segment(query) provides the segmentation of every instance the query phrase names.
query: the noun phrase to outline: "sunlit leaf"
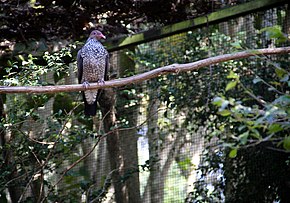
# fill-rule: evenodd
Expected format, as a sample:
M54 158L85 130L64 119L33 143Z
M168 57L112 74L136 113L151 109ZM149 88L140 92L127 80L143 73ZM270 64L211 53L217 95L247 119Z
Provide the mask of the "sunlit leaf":
M235 148L231 150L229 154L230 159L231 158L235 158L237 155L237 148Z
M183 170L187 170L191 167L193 166L193 165L190 158L187 157L183 160L178 162L179 167Z
M232 45L230 46L232 46L237 49L242 49L242 47L240 43L238 42L234 42L230 44Z
M236 73L231 70L229 74L228 76L227 74L227 78L232 79L238 79L239 77Z
M217 106L221 106L224 100L223 98L219 97L215 97L212 102L213 104Z
M235 86L236 88L237 82L238 81L232 81L228 83L225 90L227 91L233 89Z
M223 111L219 111L218 114L220 114L222 116L230 116L231 115L231 111L227 110L221 110Z
M277 42L282 43L287 41L287 35L282 32L281 26L277 25L276 26L270 27L266 27L260 30L260 32L266 32L268 34L269 38L274 39L278 40L277 41Z
M286 73L287 75L287 71L285 69L281 68L277 68L276 67L275 72L280 79L282 79L285 75Z
M279 124L275 123L271 125L270 125L268 129L268 131L271 135L271 133L276 133L283 130L283 127Z
M283 148L287 150L287 151L290 150L290 136L286 136L288 137L284 138L283 143Z
M276 81L270 81L269 83L272 85L277 86L281 86L281 83Z

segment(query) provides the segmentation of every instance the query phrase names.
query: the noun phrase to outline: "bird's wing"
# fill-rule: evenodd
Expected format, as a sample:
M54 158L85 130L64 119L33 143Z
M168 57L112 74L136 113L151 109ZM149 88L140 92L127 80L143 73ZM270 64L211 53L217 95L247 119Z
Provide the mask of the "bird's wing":
M77 60L78 74L78 82L81 83L83 72L83 59L81 55L81 50L83 49L80 49L77 54Z

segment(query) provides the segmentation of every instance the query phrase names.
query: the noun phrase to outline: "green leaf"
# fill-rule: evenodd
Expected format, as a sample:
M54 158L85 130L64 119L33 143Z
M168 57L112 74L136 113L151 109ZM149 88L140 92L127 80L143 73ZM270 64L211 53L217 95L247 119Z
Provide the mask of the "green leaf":
M235 148L231 150L229 154L230 159L231 158L235 158L237 155L237 148Z
M7 64L8 66L12 66L14 64L9 60L8 59Z
M237 49L242 49L242 47L240 43L238 42L234 42L230 44L232 45L230 46L232 46Z
M236 81L232 81L228 83L225 90L227 91L232 89L237 85L237 81L235 80Z
M215 97L212 102L213 104L217 106L221 106L224 100L223 98L219 97Z
M190 160L187 156L184 160L178 162L179 167L183 170L187 170L194 165L192 163L191 160L191 158Z
M290 150L290 136L287 136L285 139L284 137L283 144L284 149L288 150L286 151Z
M249 131L247 131L245 132L240 135L239 134L239 138L242 145L243 143L243 145L247 143L248 138L249 134Z
M274 39L276 39L278 43L282 43L287 41L287 36L282 31L281 26L277 25L272 27L267 27L260 30L260 32L266 32L268 34L269 38Z
M262 138L258 130L254 128L249 129L251 130L251 136L257 139L261 139Z
M229 101L224 99L224 98L219 97L215 97L212 103L217 106L220 107L219 111L221 111L225 109L230 103Z
M219 111L218 114L220 114L222 116L230 116L231 115L231 111L227 110L221 110L223 111Z
M270 124L268 131L271 135L271 133L276 133L283 130L283 129L280 124L275 123L271 125Z
M227 77L227 78L232 79L238 79L239 77L236 73L231 70L228 76Z
M287 71L285 69L281 68L277 68L276 67L275 72L280 79L282 79L285 75L286 73L287 75Z

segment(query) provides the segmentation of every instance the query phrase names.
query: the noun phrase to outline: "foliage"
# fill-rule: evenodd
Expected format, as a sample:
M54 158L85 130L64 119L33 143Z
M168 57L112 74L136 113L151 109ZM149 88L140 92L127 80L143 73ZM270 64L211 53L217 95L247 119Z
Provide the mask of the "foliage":
M221 97L215 97L213 101L214 104L219 107L218 114L227 118L225 122L227 126L232 128L236 135L231 135L232 138L238 146L231 146L234 148L230 154L233 158L237 151L236 147L248 145L252 142L255 143L259 143L273 140L273 142L279 144L278 146L283 146L284 150L289 150L288 145L288 136L282 137L289 134L290 94L286 91L289 87L288 75L289 75L288 71L278 66L275 69L277 80L270 81L269 83L261 78L255 78L253 81L254 84L261 83L267 87L270 92L275 92L275 99L272 101L266 101L254 94L251 90L246 88L240 80L239 76L232 71L227 77L233 80L226 85L226 91L235 88L242 88L249 97L249 98L241 100L237 100L233 98L226 99ZM244 104L249 102L249 99L256 100L258 104L249 106ZM230 130L224 127L219 133L223 134L225 132ZM234 126L239 126L236 130ZM272 84L275 84L275 88ZM283 72L283 74L279 73Z
M62 188L56 190L55 183L55 177L58 177L57 173L62 174L64 165L72 164L82 156L76 149L78 145L89 138L94 137L92 130L92 120L82 116L81 109L78 100L79 95L72 93L62 93L55 95L49 95L45 94L41 95L32 94L22 95L6 95L5 99L6 107L6 115L1 118L1 123L0 127L1 135L1 146L0 150L2 155L0 159L0 193L3 194L6 189L12 190L18 187L21 193L14 192L13 195L24 195L28 190L28 186L36 190L30 200L36 202L38 198L42 199L46 198L51 201L72 202L78 202L83 192L87 190L89 186L94 184L91 180L85 168L80 167L72 170L65 174L63 180ZM36 60L39 60L31 55L26 59L21 57L21 62L10 62L9 66L5 68L6 73L0 85L12 86L16 85L21 86L62 84L64 78L68 76L71 71L69 63L73 61L71 52L76 48L75 43L53 54L45 53L43 57L46 65L38 65ZM39 197L41 189L37 189L39 184L45 186L48 190L46 196ZM29 198L22 197L22 201L29 202ZM72 181L76 178L82 179L82 181ZM2 195L3 201L7 198Z
M85 152L80 152L80 144L98 141L100 137L95 131L92 118L83 117L83 109L80 103L80 95L76 93L59 93L54 95L49 95L45 94L39 95L34 94L20 95L5 95L6 113L5 117L1 117L1 127L1 145L2 140L6 142L0 149L2 154L8 154L7 157L0 160L1 171L0 182L0 194L3 195L3 201L7 200L5 195L7 188L11 189L15 188L19 189L20 195L28 194L28 198L22 196L22 201L25 202L42 200L68 202L79 202L84 193L88 200L100 202L105 199L109 189L112 184L112 177L113 171L102 178L102 182L97 183L92 178L88 167L83 163L66 171L67 166L74 163L82 157ZM13 86L34 86L63 84L73 71L71 67L75 67L72 51L76 50L77 42L54 53L44 52L42 65L39 65L39 58L29 55L27 59L21 57L21 62L11 62L5 69L4 79L2 80L0 85ZM124 112L136 107L141 98L140 94L133 87L119 92L121 96L125 98L122 103ZM143 165L136 165L136 167L125 170L118 180L122 183L126 182L132 175L140 172L150 170L151 163L147 162ZM40 189L36 188L35 194L31 195L27 188L36 186L43 185L47 190L39 197ZM119 116L118 126L124 127L129 126L134 127L125 117ZM12 135L8 140L7 135ZM14 195L18 193L14 192L10 193ZM99 133L102 134L101 128Z
M228 81L224 88L224 92L216 92L216 95L213 99L212 104L218 108L217 115L214 120L215 124L215 129L208 134L208 146L203 154L203 164L200 166L201 178L197 183L197 187L189 196L187 202L218 202L222 201L231 202L270 202L287 199L287 189L282 180L287 176L289 158L287 154L288 150L289 131L289 64L285 57L279 57L280 60L273 62L270 58L264 57L257 57L255 67L250 68L251 64L245 61L242 66L249 67L242 71L232 66L231 70L226 77ZM206 178L209 172L217 172L224 175L213 184L214 189L210 191ZM269 28L261 30L271 32L271 37L276 37L281 39L281 30L274 27L273 29ZM212 141L218 138L217 145ZM247 79L243 76L247 70ZM261 71L262 67L267 70ZM276 42L281 43L278 39Z
M21 55L19 56L20 60L19 62L15 61L15 62L8 61L8 65L5 69L5 73L3 76L3 80L1 81L1 85L10 86L26 86L47 85L47 81L51 78L45 78L49 73L55 75L55 80L50 82L56 83L57 81L65 76L65 74L68 74L69 64L72 60L72 53L71 55L72 50L76 49L76 43L62 49L58 52L51 54L45 51L43 58L45 62L44 65L37 65L38 58L35 57L30 53L26 59Z
M187 202L220 202L225 200L229 202L246 201L259 202L271 201L284 198L286 189L281 185L281 176L270 171L277 171L285 177L288 166L289 132L289 64L286 57L255 57L255 60L243 60L229 61L218 65L214 65L207 69L199 70L194 72L162 76L147 83L150 89L158 89L158 98L166 108L162 118L164 125L159 125L160 135L160 140L167 136L173 136L176 132L177 136L184 136L188 133L196 137L199 130L203 125L206 147L202 156L201 163L198 167L199 179L194 183L196 186L193 192L188 195ZM253 37L250 42L246 32L237 33L233 38L216 31L214 27L210 27L181 35L140 46L134 56L136 61L140 62L140 67L146 67L152 69L174 63L182 63L194 61L219 54L234 52L238 50L256 48L261 42L261 38ZM266 32L268 37L280 44L286 41L285 36L281 31L281 27L263 28L259 33ZM216 181L208 181L209 174L214 174L218 177ZM177 123L171 115L183 117L182 122ZM177 163L182 167L182 161L176 159ZM180 128L184 129L185 134L180 134ZM156 48L152 50L153 44L159 44Z
M161 148L165 148L166 139L182 138L182 144L173 149L171 153L176 153L174 168L169 172L174 173L179 170L183 180L187 178L190 171L197 167L199 172L194 191L190 193L186 201L191 202L219 202L225 200L229 202L261 202L285 199L286 190L284 178L288 180L289 159L287 154L290 149L289 124L289 63L287 58L278 58L255 57L254 59L231 61L193 72L159 77L147 83L149 89L155 91L139 93L132 87L119 92L125 98L122 105L129 110L137 107L143 96L159 100L164 108L162 118L158 120L159 136L155 141ZM5 189L20 186L24 194L30 184L36 187L41 183L50 191L46 193L48 201L79 202L82 194L90 193L89 198L104 198L111 183L111 174L104 178L103 188L94 188L96 183L91 180L86 167L75 168L65 173L62 180L65 186L61 188L56 188L51 174L56 171L62 175L64 163L72 164L82 156L77 149L78 144L91 137L95 138L92 129L92 119L85 118L79 114L78 95L63 93L56 95L42 95L6 96L7 109L6 117L1 118L1 137L3 132L11 137L1 148L2 156L0 162L0 194L3 194ZM139 64L140 68L145 66L150 69L174 63L185 63L224 53L230 53L247 47L248 33L242 32L230 37L218 31L214 25L205 29L201 29L158 41L158 48L152 51L151 46L156 42L140 45L136 53L131 55ZM4 78L1 85L34 85L61 84L64 77L69 74L69 65L73 60L71 49L75 49L75 44L54 54L46 52L44 56L45 65L40 65L35 61L39 60L30 54L27 59L20 55L21 63L10 62L5 70ZM189 157L178 152L188 143L192 143L200 132L206 139L201 164L196 167ZM157 156L147 161L144 165L125 171L120 181L125 182L135 173L149 169L161 159ZM277 42L281 43L285 41L279 27L261 29L261 32L267 32L270 38L278 38ZM42 109L53 99L52 115L43 114ZM132 127L125 116L120 116L122 124ZM255 48L260 42L260 38L254 38ZM209 181L209 175L219 178ZM48 2L48 7L56 3ZM5 198L1 196L3 203ZM63 104L64 99L68 102Z
M228 72L227 68L231 68L240 62L228 62L223 64L223 68L216 66L212 66L209 70L203 69L193 72L184 73L176 75L168 75L159 77L148 82L149 89L158 89L157 97L162 103L162 107L166 107L164 112L160 119L158 127L159 129L159 137L162 149L166 143L165 140L172 138L177 139L181 137L180 139L192 143L196 140L195 136L197 136L200 126L204 125L210 133L215 126L216 118L209 120L208 116L212 115L214 109L210 102L214 94L222 85L226 85L226 83L218 78L225 77ZM245 36L241 34L238 39L233 39L223 34L217 32L215 28L207 28L210 30L202 29L191 32L155 42L158 46L152 51L151 47L155 45L149 43L144 45L140 45L138 52L135 53L136 61L141 62L140 67L154 68L174 63L182 63L194 61L208 57L209 50L213 50L209 43L215 45L212 55L226 52L227 53L236 49L230 45L237 40ZM187 157L186 155L178 154L175 159L180 170L186 179L195 166L191 162L191 157ZM183 144L173 149L177 151L183 149ZM149 92L149 95L153 100L157 98L152 98L152 93ZM191 141L187 139L188 133L190 136ZM220 45L224 45L223 49L219 49ZM208 36L203 33L212 33ZM181 118L179 122L177 122L179 116Z
M31 38L37 39L41 37L50 39L56 36L66 39L70 38L77 39L79 35L83 34L83 28L87 28L92 25L97 27L100 23L113 34L129 33L136 32L147 27L152 23L170 24L196 16L206 14L227 5L239 4L242 1L235 1L227 2L219 1L213 2L206 0L194 0L177 2L173 0L145 1L119 0L118 2L110 1L106 2L102 1L83 1L61 0L57 1L47 0L48 1L40 0L31 1L27 0L17 1L16 0L8 1L4 0L0 7L1 13L3 13L3 22L1 22L1 35L8 40L12 38L18 41L28 40Z

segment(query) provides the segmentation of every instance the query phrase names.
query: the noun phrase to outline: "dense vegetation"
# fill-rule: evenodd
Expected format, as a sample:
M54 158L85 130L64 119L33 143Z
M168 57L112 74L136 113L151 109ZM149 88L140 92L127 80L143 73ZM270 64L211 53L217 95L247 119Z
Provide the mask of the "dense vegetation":
M104 92L99 114L96 118L83 117L81 98L79 93L4 95L0 96L0 202L7 202L10 197L12 202L100 202L104 200L120 202L176 202L180 201L193 202L286 202L289 198L289 167L290 133L289 56L261 57L230 61L192 72L162 76L138 85L132 85ZM102 23L103 30L111 36L118 34L134 33L154 25L164 25L211 11L224 5L216 1L136 1L131 8L132 1L120 1L116 4L103 1L2 1L1 10L5 19L1 28L1 34L9 43L4 46L2 61L0 85L52 85L76 83L75 53L79 44L74 40L83 38L86 31ZM255 20L249 28L247 21L239 20L209 26L116 52L112 53L112 60L117 55L119 63L112 62L111 78L120 76L124 77L173 63L185 63L221 54L270 46L283 46L288 43L285 34L289 28L289 8L278 9L252 15ZM136 146L140 137L146 143L148 156L138 154L143 147ZM268 21L269 16L277 20L277 26L266 27L264 22ZM160 15L155 9L158 3L162 3L165 15ZM194 181L191 190L187 190L188 181ZM9 49L10 42L16 43L13 49ZM199 162L193 161L197 153ZM234 30L237 26L246 30ZM115 196L109 195L113 189Z
M200 178L196 181L194 191L190 193L186 201L191 202L271 202L275 200L286 201L288 197L286 183L289 179L288 153L289 147L289 101L289 63L287 57L256 57L253 63L251 59L231 61L194 72L187 73L174 76L170 75L151 82L153 88L160 87L159 99L167 106L163 119L169 118L171 122L164 127L170 132L174 132L181 136L186 137L188 132L192 137L192 142L199 132L205 137L205 146L200 164L198 168ZM152 68L176 62L193 61L208 57L209 53L213 55L233 52L243 49L248 49L259 46L262 39L253 37L250 48L247 42L249 36L244 32L237 33L232 37L219 33L214 27L209 33L206 29L188 33L181 41L172 41L159 45L155 53L148 47L142 47L136 60ZM260 31L267 31L270 36L277 39L283 35L278 27L269 27ZM184 120L180 123L176 124L172 116L177 117L185 115ZM185 168L189 170L191 164L187 164ZM176 112L172 115L168 115L171 110ZM180 128L186 129L180 134ZM217 180L210 180L212 175ZM288 39L284 38L284 42Z
M70 43L77 40L85 40L91 29L97 28L103 31L109 39L110 38L126 34L132 34L159 26L166 25L209 13L223 7L237 4L246 1L220 1L198 0L183 1L167 0L139 1L132 0L104 1L96 0L92 1L84 0L21 0L3 0L0 5L1 19L0 26L1 44L0 48L1 52L1 65L7 61L2 58L9 58L27 54L42 55L44 51L55 51L60 49Z

